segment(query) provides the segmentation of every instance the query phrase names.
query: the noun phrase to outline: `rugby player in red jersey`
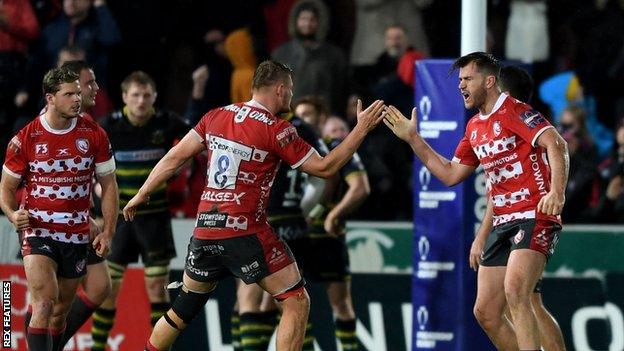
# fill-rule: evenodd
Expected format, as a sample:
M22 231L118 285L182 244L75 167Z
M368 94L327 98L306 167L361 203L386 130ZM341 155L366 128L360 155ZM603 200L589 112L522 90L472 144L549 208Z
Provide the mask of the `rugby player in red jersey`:
M537 319L541 345L545 351L562 351L566 350L562 332L556 320L547 309L542 300L542 280L540 279L537 284L531 297L532 303ZM498 84L501 91L523 102L529 103L533 94L533 81L531 75L521 67L509 65L501 68L498 78ZM491 197L488 202L482 223L478 230L470 250L469 265L476 271L478 270L487 240L488 236L492 232L493 222L493 205ZM506 316L513 322L512 318L506 310Z
M384 123L400 138L409 143L414 152L428 169L446 185L452 186L466 179L479 165L483 166L493 207L493 229L488 238L478 273L478 291L474 309L475 317L499 350L540 350L540 342L537 319L531 304L531 296L548 258L553 254L561 228L560 214L564 204L569 165L568 145L548 121L530 106L500 92L497 82L500 66L490 54L476 52L461 57L454 62L453 69L459 69L459 87L466 109L475 108L479 111L467 124L465 133L457 148L453 160L448 160L433 150L418 133L415 108L410 121L394 107L388 107ZM503 314L507 304L514 321L513 328Z
M61 347L65 345L68 341L89 318L97 307L101 305L111 291L111 282L104 257L97 255L94 249L90 248L87 257L87 273L83 278L81 283L82 289L78 291L67 316L67 324L65 332L61 342ZM97 83L95 75L91 66L84 61L79 60L77 61L67 61L62 66L79 75L79 80L81 88L82 103L81 108L82 111L81 116L90 120L95 120L86 111L91 109L95 106L97 93L100 89ZM91 227L95 227L95 231L100 230L94 220Z
M0 207L18 231L23 231L22 252L28 288L32 298L32 315L27 332L27 342L30 350L58 350L64 332L66 316L76 292L81 277L86 273L87 253L90 242L90 228L89 213L93 176L97 176L102 188L102 208L104 216L104 228L95 238L92 244L99 256L104 256L108 251L117 218L117 187L114 174L115 164L106 134L94 121L84 118L79 118L81 109L81 89L78 75L65 67L48 71L43 80L43 89L46 101L45 111L11 138L0 184ZM26 196L23 206L19 206L15 194L17 187L23 180L26 184Z
M324 159L296 133L296 127L275 115L289 111L293 92L292 72L288 67L275 61L265 61L257 67L252 84L252 101L210 110L199 122L155 167L144 184L123 210L125 219L132 220L138 205L149 201L149 194L173 175L177 168L194 155L208 148L209 155L207 180L199 205L195 229L189 244L182 288L171 309L157 323L146 345L146 350L166 350L171 346L179 333L201 310L220 279L233 274L248 284L257 283L281 303L283 310L277 333L277 351L301 350L309 309L309 300L302 277L287 245L277 237L267 222L266 209L273 180L281 162L287 162L291 167L319 177L327 177L337 172L352 156L365 137L383 118L383 101L376 101L364 111L358 103L358 123L346 139Z

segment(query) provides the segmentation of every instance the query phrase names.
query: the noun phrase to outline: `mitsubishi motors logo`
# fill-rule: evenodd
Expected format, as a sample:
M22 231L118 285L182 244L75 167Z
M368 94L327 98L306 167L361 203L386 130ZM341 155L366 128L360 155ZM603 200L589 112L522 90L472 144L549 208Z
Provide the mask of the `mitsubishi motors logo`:
M272 250L272 255L270 259L271 261L276 259L283 254L282 252L275 247L273 247Z
M424 306L420 306L417 312L417 322L420 330L424 330L428 321L429 317L428 309Z

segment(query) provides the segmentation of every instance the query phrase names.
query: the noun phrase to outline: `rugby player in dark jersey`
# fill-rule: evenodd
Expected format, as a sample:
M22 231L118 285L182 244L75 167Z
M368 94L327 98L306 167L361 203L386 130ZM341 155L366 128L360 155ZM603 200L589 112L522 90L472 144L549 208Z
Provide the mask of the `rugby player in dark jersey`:
M107 261L112 283L112 292L95 312L92 330L93 346L92 350L104 350L110 331L114 324L117 298L127 264L138 262L139 255L145 268L144 275L146 290L151 309L150 319L153 326L169 308L169 295L163 287L168 284L170 260L176 255L171 227L171 221L165 183L151 193L150 201L138 208L133 222L118 221L115 235ZM108 135L114 151L114 155L117 166L116 174L119 185L120 211L136 193L155 165L189 130L190 126L175 113L154 107L157 95L155 81L144 72L136 71L125 78L121 85L125 107L114 112L105 119L102 126Z
M306 262L309 266L304 268L304 275L311 280L325 284L328 297L335 320L335 335L344 350L358 350L358 344L356 334L356 322L351 293L351 280L349 254L345 238L346 232L345 217L356 210L360 206L370 193L370 187L363 163L357 153L340 169L338 181L330 183L326 191L329 195L328 199L317 206L312 212L311 227L309 237L310 242L306 254ZM316 123L329 149L332 150L338 146L349 132L348 125L341 119L333 116L326 119L313 112L322 110L310 108L317 105L315 98L309 97L298 101L295 108L296 112L304 116L310 123Z

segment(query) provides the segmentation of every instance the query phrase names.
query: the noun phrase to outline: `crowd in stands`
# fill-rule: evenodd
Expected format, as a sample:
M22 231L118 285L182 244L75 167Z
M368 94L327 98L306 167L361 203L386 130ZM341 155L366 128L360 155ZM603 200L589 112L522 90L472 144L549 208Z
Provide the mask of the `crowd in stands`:
M414 61L426 58L453 58L459 55L461 1L430 0L237 0L219 1L189 0L4 0L0 2L0 149L3 159L8 139L42 110L41 81L44 72L69 60L84 59L93 67L100 88L94 110L88 111L97 121L123 106L120 84L125 76L140 69L154 78L159 94L155 105L177 112L193 125L211 108L250 99L251 79L257 64L270 57L287 64L294 70L294 101L312 95L321 97L327 105L327 115L344 119L350 127L355 123L355 103L359 97L367 103L378 97L409 115L414 99ZM624 80L624 2L615 0L488 0L488 51L507 63L520 64L532 73L536 94L530 103L553 121L570 147L570 177L563 216L565 222L624 223L624 93L620 88ZM368 172L372 190L369 200L354 217L372 220L410 220L412 215L412 151L382 126L370 134L359 151ZM194 216L186 197L201 186L206 166L200 160L182 170L170 190L175 216Z

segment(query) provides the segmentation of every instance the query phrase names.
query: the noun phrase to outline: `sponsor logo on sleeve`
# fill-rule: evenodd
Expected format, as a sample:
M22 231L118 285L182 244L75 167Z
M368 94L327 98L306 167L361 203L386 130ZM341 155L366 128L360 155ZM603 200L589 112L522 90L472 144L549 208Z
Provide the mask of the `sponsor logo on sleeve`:
M21 146L21 142L17 136L14 136L10 141L8 145L8 150L10 150L16 154L17 154L20 152Z
M538 111L534 110L529 110L522 112L519 117L526 124L529 129L533 129L539 125L540 125L545 122L544 118Z
M283 148L284 147L295 140L297 136L297 132L295 127L293 126L289 126L283 130L276 135L277 143L278 141L279 146Z

